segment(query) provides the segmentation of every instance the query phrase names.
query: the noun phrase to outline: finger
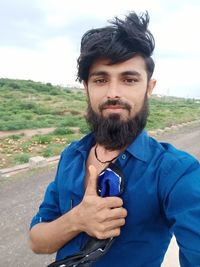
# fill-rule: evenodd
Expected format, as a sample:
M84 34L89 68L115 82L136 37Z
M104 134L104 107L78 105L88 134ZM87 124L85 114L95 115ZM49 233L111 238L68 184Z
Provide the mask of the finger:
M121 227L124 225L125 225L125 219L123 218L119 219L118 219L110 221L104 223L105 230L108 231Z
M109 208L113 208L122 207L123 203L122 199L118 197L106 197L104 198L107 204L108 209Z
M123 208L113 208L115 209L111 209L109 212L108 214L107 212L107 221L109 221L122 218L122 219L126 217L127 215L127 210Z
M86 189L85 194L90 195L97 195L97 183L98 177L96 168L92 165L90 165L88 169L89 173L88 178L88 183Z
M95 236L99 239L105 239L115 237L120 235L120 228L117 228L110 230L103 233L99 233Z
M121 229L120 228L116 228L114 229L113 229L109 231L108 232L106 239L107 238L116 237L120 235L121 231Z

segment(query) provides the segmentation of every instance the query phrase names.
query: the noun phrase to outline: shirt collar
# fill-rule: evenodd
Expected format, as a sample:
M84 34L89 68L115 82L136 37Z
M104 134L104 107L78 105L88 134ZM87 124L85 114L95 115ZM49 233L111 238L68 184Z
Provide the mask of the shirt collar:
M77 142L76 149L77 150L79 151L84 155L88 154L92 146L95 145L95 141L92 133L89 133L79 140L79 142Z
M148 159L150 152L149 141L149 137L146 131L144 129L133 142L127 147L126 151L128 151L131 155L140 160L146 162ZM95 141L92 133L90 133L85 136L77 143L77 147L76 149L82 153L85 157L88 154L92 146L95 145Z
M142 161L147 162L148 159L150 154L149 139L149 137L145 130L143 130L133 142L128 146L126 150L132 155L136 158Z

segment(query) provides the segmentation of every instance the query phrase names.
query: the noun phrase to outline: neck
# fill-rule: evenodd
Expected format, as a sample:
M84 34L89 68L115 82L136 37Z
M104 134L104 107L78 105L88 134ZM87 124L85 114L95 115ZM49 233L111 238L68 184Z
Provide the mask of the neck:
M97 143L94 150L95 152L95 156L97 161L103 164L111 163L111 162L115 161L118 156L124 149L116 150L112 151L108 150L102 146L98 144Z
M96 145L98 148L98 152L99 150L101 154L102 153L104 156L109 155L107 156L112 155L116 155L120 153L124 150L124 148L115 150L109 150L107 149L103 146L97 143Z

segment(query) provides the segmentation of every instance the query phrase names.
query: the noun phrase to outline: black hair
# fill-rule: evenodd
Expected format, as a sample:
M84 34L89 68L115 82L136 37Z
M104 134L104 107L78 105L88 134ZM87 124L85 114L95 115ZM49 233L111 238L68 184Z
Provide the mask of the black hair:
M134 12L130 12L123 21L117 17L114 18L114 20L110 21L110 25L102 28L92 29L86 32L83 36L81 40L81 44L80 55L77 61L78 65L78 69L77 80L87 82L90 68L95 61L100 58L106 58L110 59L112 64L123 62L137 55L142 56L145 60L148 79L150 79L153 73L154 69L154 62L151 56L153 52L155 45L154 37L148 29L149 19L149 15L147 11L139 15Z

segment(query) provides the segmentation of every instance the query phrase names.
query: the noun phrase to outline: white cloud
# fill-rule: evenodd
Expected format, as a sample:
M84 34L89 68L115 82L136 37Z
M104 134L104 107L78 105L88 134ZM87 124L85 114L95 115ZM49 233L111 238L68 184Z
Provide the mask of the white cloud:
M160 59L156 61L155 77L158 77L158 80L156 88L155 93L159 93L169 95L187 97L193 98L192 97L200 98L200 91L199 72L198 68L194 67L199 65L199 59L189 59L191 58L177 60L173 58L163 58L165 59Z
M26 49L10 48L4 48L0 49L0 54L1 62L5 62L0 65L0 69L1 77L15 78L22 79L31 79L36 81L49 82L56 84L74 84L75 80L76 68L76 61L74 60L77 56L77 54L73 53L73 48L71 44L67 39L63 38L59 38L57 39L49 40L45 43L43 43L43 49L39 51L35 51Z
M180 7L176 12L172 10L171 12L160 18L160 24L154 25L155 37L157 42L158 49L163 51L163 53L167 53L171 52L175 55L174 51L183 55L188 53L191 54L197 53L200 57L200 39L199 32L200 16L199 18L200 10L200 5L195 5L189 4L186 6Z

